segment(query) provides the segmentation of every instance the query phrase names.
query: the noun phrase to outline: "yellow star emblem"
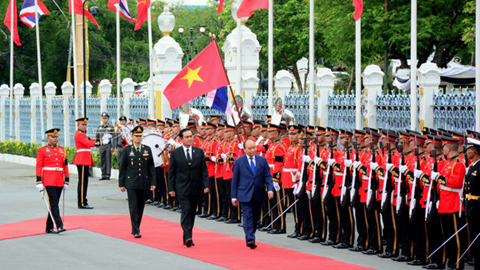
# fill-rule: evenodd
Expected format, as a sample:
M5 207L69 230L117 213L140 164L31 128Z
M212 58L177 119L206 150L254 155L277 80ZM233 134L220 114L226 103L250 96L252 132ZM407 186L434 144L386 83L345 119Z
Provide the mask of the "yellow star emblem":
M187 67L187 74L179 80L188 80L188 83L189 89L194 81L198 81L203 82L202 78L198 75L199 72L202 67L203 66L201 66L194 70L193 70L189 67Z

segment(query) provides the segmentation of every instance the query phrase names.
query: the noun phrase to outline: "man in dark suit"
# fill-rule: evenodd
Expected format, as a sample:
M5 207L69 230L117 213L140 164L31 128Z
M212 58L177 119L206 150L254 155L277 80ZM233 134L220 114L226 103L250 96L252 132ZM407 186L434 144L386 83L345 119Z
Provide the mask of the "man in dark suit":
M249 138L244 145L246 155L243 155L234 161L233 174L231 189L231 195L232 203L235 207L240 203L243 213L243 226L246 237L247 246L254 250L257 247L255 243L255 233L260 216L261 207L263 202L266 201L266 196L265 187L268 192L268 199L272 199L274 194L273 191L273 183L272 178L268 164L265 158L255 154L256 150L255 142Z
M193 141L193 133L188 129L184 129L180 131L179 136L182 142L182 146L177 148L171 152L168 179L168 189L171 197L178 197L179 204L181 205L181 225L184 232L183 237L184 244L188 247L193 246L192 233L197 207L203 194L209 192L208 185L208 171L203 150L192 145Z
M468 149L466 154L471 164L467 171L464 187L465 209L465 214L468 220L471 238L476 240L471 247L471 254L473 254L475 264L473 269L480 269L480 239L475 238L480 234L480 161L480 141L472 138L468 138Z
M132 233L136 239L141 237L141 236L139 227L142 219L145 203L148 195L148 190L155 191L155 181L156 177L152 152L150 147L141 144L143 137L143 129L140 125L131 130L133 134L132 139L133 144L125 146L119 173L119 187L122 192L128 191L127 192L132 228Z

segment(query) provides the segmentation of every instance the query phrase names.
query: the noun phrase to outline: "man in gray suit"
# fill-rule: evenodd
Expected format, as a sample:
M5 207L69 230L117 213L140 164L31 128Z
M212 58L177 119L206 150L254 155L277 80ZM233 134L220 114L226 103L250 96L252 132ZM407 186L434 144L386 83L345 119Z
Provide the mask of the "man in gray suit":
M182 142L181 146L172 151L170 158L168 181L168 189L171 197L177 197L181 208L181 224L183 231L183 243L188 247L194 246L192 238L192 232L198 203L203 194L209 192L208 185L208 172L204 153L202 149L191 145L193 142L193 133L188 129L182 129L179 134Z
M110 140L109 144L104 144L98 147L98 151L100 156L102 176L100 180L110 180L111 170L111 166L112 154L114 150L114 147L111 141L112 138L114 138L115 132L114 128L109 122L109 117L108 113L104 112L103 111L102 115L102 122L97 128L96 136L97 140L104 139L106 134Z

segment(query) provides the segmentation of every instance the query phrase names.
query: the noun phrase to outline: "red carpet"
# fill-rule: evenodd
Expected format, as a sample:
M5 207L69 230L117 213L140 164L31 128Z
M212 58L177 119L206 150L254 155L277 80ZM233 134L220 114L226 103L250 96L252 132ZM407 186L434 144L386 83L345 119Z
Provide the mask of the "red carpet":
M258 248L254 250L247 248L243 239L194 227L193 238L196 246L187 249L182 243L182 229L178 223L164 220L148 216L144 216L141 227L142 238L136 239L130 234L131 228L129 215L106 215L104 216L65 216L65 222L67 230L82 229L144 245L169 252L231 269L256 269L260 267L264 269L280 265L284 269L342 269L363 270L368 268L346 263L323 257L300 252L263 243L257 242ZM45 218L0 225L0 240L43 234L45 226Z

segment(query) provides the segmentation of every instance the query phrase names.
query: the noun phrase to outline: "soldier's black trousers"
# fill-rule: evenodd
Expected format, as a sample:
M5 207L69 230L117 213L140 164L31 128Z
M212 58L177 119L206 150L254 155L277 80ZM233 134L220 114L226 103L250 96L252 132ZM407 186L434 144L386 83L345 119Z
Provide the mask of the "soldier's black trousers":
M60 216L59 203L63 188L64 187L49 186L45 186L45 188L47 192L51 211L57 227L57 229L64 226L61 218ZM49 212L48 214L46 224L46 229L47 231L53 229L54 229L54 224L53 222L52 217Z
M392 203L386 201L384 207L382 211L382 218L384 226L384 238L386 242L385 252L391 253L393 257L398 257L399 245L397 218L395 212L395 208Z
M369 249L368 225L366 214L366 207L365 203L361 203L359 202L354 206L355 208L355 217L357 228L358 237L357 238L357 246L362 247L365 249Z
M465 227L464 229L455 235L451 240L447 242L446 247L447 268L464 269L464 259L462 259L457 263L456 263L460 258L466 249L466 245L467 231ZM443 234L445 238L444 241L457 232L461 228L465 225L465 219L463 214L461 218L458 217L458 212L453 213L443 213L439 214L443 230Z
M132 234L140 233L140 226L142 218L146 200L148 195L148 190L140 189L127 189L127 193L131 222L132 230Z
M88 204L87 195L88 184L89 176L89 166L79 165L77 165L78 173L78 179L79 177L77 188L77 199L78 207L82 207Z
M379 210L380 206L380 202L378 201L373 201L370 203L375 204L371 209L367 209L368 230L369 240L369 249L376 250L376 251L381 253L383 250L382 239L381 234L382 230L380 222Z
M339 207L339 201L340 197L332 197L326 205L326 211L328 219L329 224L328 225L328 240L330 240L336 243L339 243L341 239L341 229L339 225L341 222L340 218L341 218Z
M321 241L325 241L327 234L327 219L325 209L322 200L321 195L311 199L312 209L313 225L314 237L317 237L321 239Z

